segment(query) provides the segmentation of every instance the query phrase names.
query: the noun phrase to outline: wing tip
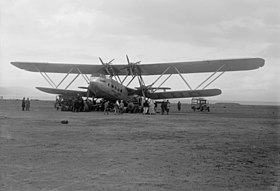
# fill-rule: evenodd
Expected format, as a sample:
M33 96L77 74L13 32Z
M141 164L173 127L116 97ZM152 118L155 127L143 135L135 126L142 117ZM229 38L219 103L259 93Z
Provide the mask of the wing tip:
M15 65L13 66L19 67L19 62L15 61L10 62L11 65Z
M14 61L13 61L9 63L12 65L13 65L18 68L24 70L32 72L37 72L37 71L31 62Z
M257 63L259 67L263 67L265 64L265 59L263 58L254 58L256 59L256 63Z
M205 97L212 96L217 96L222 94L222 90L220 89L203 89L199 91L201 91L207 93L201 96L207 96Z

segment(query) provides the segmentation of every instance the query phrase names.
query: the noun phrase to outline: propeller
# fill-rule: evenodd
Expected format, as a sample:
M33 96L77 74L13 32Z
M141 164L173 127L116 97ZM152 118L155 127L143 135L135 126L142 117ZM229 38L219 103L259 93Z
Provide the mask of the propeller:
M106 62L108 63L103 62L103 60L99 57L100 62L102 63L103 67L102 69L106 71L105 72L109 75L111 76L109 77L115 76L115 71L113 67L112 68L112 63L115 59L110 60L112 61Z
M139 94L141 91L142 96L145 97L146 97L148 92L152 89L151 85L146 86L144 85L140 85L140 87L136 87L137 90L135 91L138 91Z
M141 70L138 66L139 63L140 65L141 61L135 62L130 62L128 55L126 55L126 58L128 63L128 67L126 67L129 73L129 75L141 75Z

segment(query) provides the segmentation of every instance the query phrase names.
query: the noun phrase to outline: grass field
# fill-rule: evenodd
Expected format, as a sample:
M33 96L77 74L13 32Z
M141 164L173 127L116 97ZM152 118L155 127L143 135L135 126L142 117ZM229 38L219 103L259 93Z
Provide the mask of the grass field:
M181 113L176 110L176 105L172 105L170 115L145 115L139 114L105 115L101 112L76 113L56 111L53 107L53 102L45 101L31 101L31 111L21 111L21 102L0 100L0 115L1 137L0 141L1 161L0 170L1 174L0 185L0 190L275 190L279 189L279 130L280 118L279 107L273 106L254 106L221 104L211 105L211 112L192 112L188 104L183 104ZM61 120L68 120L69 124L62 124Z

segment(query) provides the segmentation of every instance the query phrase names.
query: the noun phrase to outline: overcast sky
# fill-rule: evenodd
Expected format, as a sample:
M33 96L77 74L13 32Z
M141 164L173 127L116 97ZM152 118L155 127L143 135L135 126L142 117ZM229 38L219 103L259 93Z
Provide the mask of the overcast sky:
M49 86L40 74L23 71L11 65L10 61L31 61L94 64L100 64L98 57L108 61L114 58L114 64L126 64L125 56L127 53L132 61L141 61L146 64L160 62L256 57L260 57L266 60L265 66L257 70L242 72L232 72L226 73L208 88L219 88L223 91L222 95L215 97L216 100L249 101L279 101L279 93L280 29L280 0L150 0L14 0L0 0L1 4L0 33L0 87L22 87L27 89L39 86ZM188 89L178 76L174 76L165 84L175 90ZM184 75L194 87L204 80L205 75ZM71 88L86 85L81 77ZM146 78L147 85L152 79Z

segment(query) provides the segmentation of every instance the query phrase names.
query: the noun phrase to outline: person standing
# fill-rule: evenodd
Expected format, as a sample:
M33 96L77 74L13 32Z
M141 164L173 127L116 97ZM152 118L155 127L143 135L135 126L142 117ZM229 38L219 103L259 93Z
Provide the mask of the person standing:
M29 98L27 98L26 103L26 111L29 111L30 107L30 102Z
M88 104L88 100L87 99L82 101L84 102L83 106L84 106L83 110L84 112L88 112L89 110Z
M155 114L155 112L154 108L155 108L154 102L151 98L149 104L149 114L152 115L150 114Z
M163 116L165 109L165 101L163 100L161 104L161 113Z
M149 107L149 103L147 99L146 99L143 105L144 109L143 110L143 114L147 114L148 112Z
M107 116L109 113L109 101L106 101L104 104L104 116L106 112Z
M165 105L166 105L165 109L166 108L167 115L169 115L170 105L170 103L168 99Z
M24 111L25 107L25 96L22 101L21 107L22 105L22 111Z
M119 113L122 114L124 113L124 104L122 99L119 105Z
M177 108L179 112L181 109L181 103L180 100L177 104Z
M117 99L114 105L114 115L119 114L119 103Z
M157 112L157 102L154 102L154 110L156 114Z

